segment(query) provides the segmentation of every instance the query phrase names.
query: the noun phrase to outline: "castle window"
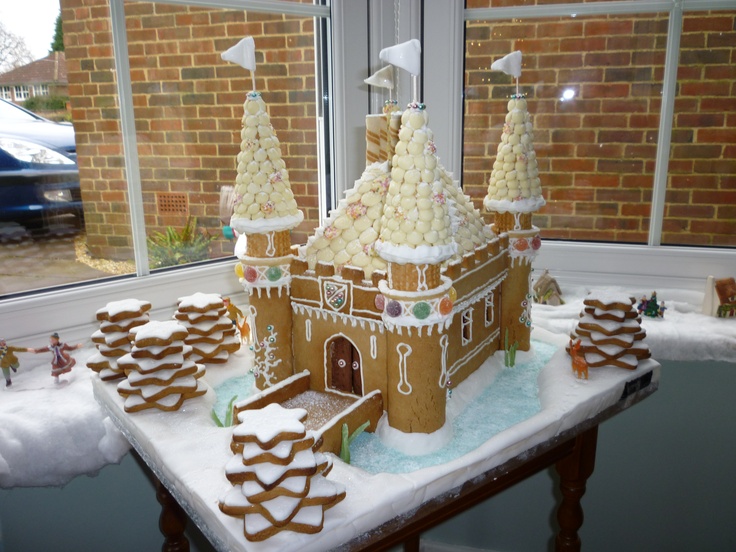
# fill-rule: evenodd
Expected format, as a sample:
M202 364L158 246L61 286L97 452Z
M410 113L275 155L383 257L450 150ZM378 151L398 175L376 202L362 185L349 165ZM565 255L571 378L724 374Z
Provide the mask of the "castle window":
M485 327L489 327L493 324L495 316L494 299L494 294L492 293L487 295L485 299Z
M461 322L462 330L462 345L464 346L469 344L472 340L472 308L467 308L462 314Z
M312 338L312 324L310 319L305 320L305 335L307 342L311 342Z

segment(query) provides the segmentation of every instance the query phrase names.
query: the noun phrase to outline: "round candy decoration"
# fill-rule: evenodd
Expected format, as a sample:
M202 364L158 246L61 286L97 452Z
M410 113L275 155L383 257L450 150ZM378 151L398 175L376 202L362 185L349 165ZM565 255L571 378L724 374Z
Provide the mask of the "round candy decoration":
M385 297L381 294L377 294L374 300L374 302L376 309L382 312L384 310L386 303Z
M439 310L440 314L444 316L449 314L452 310L453 306L453 301L449 297L445 297L440 300L439 306Z
M235 265L234 270L237 276L241 280L244 276L244 272L243 265L239 262Z
M426 302L422 301L415 304L412 310L414 315L417 319L422 320L426 319L431 313L431 306Z
M389 316L394 317L399 317L402 313L402 309L401 304L397 301L391 299L386 306L386 312Z
M541 245L541 239L539 235L537 235L532 239L531 243L532 249L536 251L540 249Z
M277 266L271 266L266 272L266 276L269 281L274 282L278 280L282 277L283 273L282 269Z
M451 287L448 291L448 296L451 302L452 300L453 304L457 299L457 292L454 287Z
M253 267L249 266L245 268L244 272L244 276L245 280L251 283L256 282L258 278L258 273L256 269Z
M522 252L528 249L529 245L526 239L522 238L518 238L520 239L515 240L513 244L513 247L518 251Z

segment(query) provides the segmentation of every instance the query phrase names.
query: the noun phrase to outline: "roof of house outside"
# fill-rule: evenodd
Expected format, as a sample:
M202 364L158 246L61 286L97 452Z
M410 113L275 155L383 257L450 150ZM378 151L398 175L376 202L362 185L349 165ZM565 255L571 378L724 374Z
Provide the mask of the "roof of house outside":
M0 75L0 85L12 85L47 84L53 83L60 84L67 84L67 70L65 56L64 52L52 52L48 56L12 70Z

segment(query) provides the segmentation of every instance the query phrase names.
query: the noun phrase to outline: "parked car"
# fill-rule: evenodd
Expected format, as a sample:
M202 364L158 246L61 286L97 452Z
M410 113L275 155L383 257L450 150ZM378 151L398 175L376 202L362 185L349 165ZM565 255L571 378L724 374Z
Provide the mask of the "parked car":
M58 123L48 120L5 100L0 99L0 225L6 226L10 223L33 229L49 229L54 227L76 225L81 227L83 216L78 167L76 161L76 150L74 128L70 123Z

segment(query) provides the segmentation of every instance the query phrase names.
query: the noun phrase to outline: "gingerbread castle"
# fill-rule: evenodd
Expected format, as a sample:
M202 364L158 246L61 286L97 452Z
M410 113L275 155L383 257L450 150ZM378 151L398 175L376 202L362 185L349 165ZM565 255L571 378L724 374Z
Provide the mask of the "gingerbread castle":
M438 160L426 106L413 101L402 113L392 107L367 118L367 167L354 186L305 245L290 247L290 229L302 220L294 201L276 137L259 93L250 93L244 105L242 150L238 157L237 203L231 225L242 234L235 249L241 265L236 269L249 296L256 385L263 390L299 374L308 373L310 390L357 398L379 390L390 426L406 433L433 433L444 425L448 391L467 377L507 341L528 351L531 326L530 264L540 244L538 229L531 225L531 213L543 204L531 138L531 128L524 98L512 99L485 207L496 211L496 224L489 226Z

